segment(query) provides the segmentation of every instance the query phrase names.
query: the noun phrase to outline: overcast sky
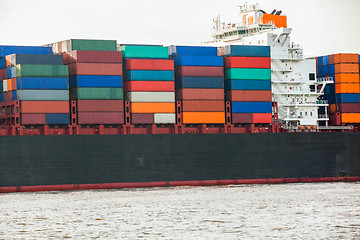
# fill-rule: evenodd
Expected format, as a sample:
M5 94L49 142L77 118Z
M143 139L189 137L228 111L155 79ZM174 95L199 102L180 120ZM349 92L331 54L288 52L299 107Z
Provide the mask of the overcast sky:
M207 40L207 36L211 34L212 19L220 14L223 20L227 22L236 22L238 18L238 5L242 5L246 1L238 0L128 0L103 0L99 1L85 0L0 0L0 45L40 45L72 38L103 39L112 39L122 43L198 45ZM360 0L248 0L248 4L259 3L261 8L269 13L274 9L281 10L288 16L288 27L292 28L292 41L303 46L305 55L314 56L342 52L360 53Z

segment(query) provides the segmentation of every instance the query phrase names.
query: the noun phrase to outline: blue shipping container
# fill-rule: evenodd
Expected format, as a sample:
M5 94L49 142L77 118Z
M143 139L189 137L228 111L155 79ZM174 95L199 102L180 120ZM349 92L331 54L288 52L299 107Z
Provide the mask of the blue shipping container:
M12 91L12 100L15 101L17 100L17 91Z
M11 67L7 67L7 79L8 79L12 78L12 74ZM16 76L15 75L15 77L16 77Z
M272 103L270 102L232 102L232 112L235 113L271 113L272 111Z
M121 88L123 86L122 81L122 76L110 76L90 75L75 75L69 77L70 88L85 87L117 87Z
M324 90L324 94L327 95L334 95L335 93L335 84L329 84L325 86Z
M57 77L19 77L16 79L17 85L17 90L26 89L54 89L65 90L69 89L68 80L68 78L64 77L65 78Z
M14 54L12 57L12 65L23 64L37 64L56 65L63 65L63 59L62 55L48 55L30 54Z
M134 81L174 81L174 71L169 71L141 70L127 70L126 75L127 79L125 80L129 81L131 80Z
M336 94L336 102L339 103L360 103L360 94L356 93L344 93L342 94Z
M0 58L0 69L7 67L6 66L5 59L1 57Z
M70 115L66 113L52 113L50 114L46 114L46 123L49 124L70 124Z
M265 80L227 80L225 84L226 88L226 90L271 90L271 81Z
M324 65L323 62L323 56L320 56L316 58L318 59L317 64L319 66L323 66Z
M217 66L221 67L225 64L224 63L223 57L219 56L177 56L175 59L175 65L178 66Z
M327 55L328 56L324 56L323 59L323 65L328 65L329 63L329 56Z
M2 91L0 94L0 102L4 102L4 97Z
M52 48L50 47L31 46L14 46L4 45L0 45L0 55L1 57L5 57L7 55L16 54L14 53L23 54L52 54Z
M335 94L330 94L332 95L324 95L324 99L328 101L330 105L331 104L335 104L336 102Z
M270 57L270 46L257 46L239 45L229 45L231 46L226 46L225 49L226 56L232 56L251 57Z
M169 49L169 55L178 56L184 55L187 56L217 56L217 49L216 47L200 46L170 46Z
M224 79L221 77L178 77L180 78L176 78L175 83L176 89L187 88L191 88L210 89L224 89Z

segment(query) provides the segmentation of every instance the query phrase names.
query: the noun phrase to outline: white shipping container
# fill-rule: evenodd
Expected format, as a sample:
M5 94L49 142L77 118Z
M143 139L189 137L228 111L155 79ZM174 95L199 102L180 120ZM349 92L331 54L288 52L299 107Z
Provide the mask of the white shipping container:
M157 124L175 124L176 120L175 113L155 113L154 116L154 123Z
M175 93L173 92L129 92L128 91L127 96L128 101L133 102L175 102Z
M8 91L8 87L7 82L9 80L3 80L3 92L7 92Z
M16 67L11 67L11 76L12 78L16 78Z

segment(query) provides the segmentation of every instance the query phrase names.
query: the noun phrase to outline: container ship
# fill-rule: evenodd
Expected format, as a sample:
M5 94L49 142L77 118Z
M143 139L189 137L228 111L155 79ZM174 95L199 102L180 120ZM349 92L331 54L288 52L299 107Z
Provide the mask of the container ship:
M120 44L114 40L70 39L42 46L0 46L0 100L1 104L0 127L1 154L0 159L0 193L92 189L151 187L316 182L360 181L360 108L359 53L341 53L304 59L301 46L290 41L291 29L287 27L287 18L281 11L265 12L256 5L240 7L240 22L223 24L218 16L215 20L213 39L202 46L175 46Z

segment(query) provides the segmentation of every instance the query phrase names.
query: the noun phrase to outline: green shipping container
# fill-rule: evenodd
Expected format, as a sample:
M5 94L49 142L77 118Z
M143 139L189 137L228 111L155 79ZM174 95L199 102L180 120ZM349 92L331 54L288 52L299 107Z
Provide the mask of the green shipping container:
M271 69L265 69L247 68L231 68L226 70L226 77L227 79L246 80L271 80Z
M157 46L121 46L120 49L123 53L123 57L132 58L157 58L166 59L169 57L168 53L168 49L167 47Z
M116 51L116 47L117 43L116 40L98 40L78 39L72 39L66 41L66 48L68 51L79 50L99 51Z
M19 77L68 77L68 66L64 65L26 65L21 64L16 66L16 76Z
M121 88L75 88L71 90L72 95L72 99L83 100L122 100L123 98L123 89Z

